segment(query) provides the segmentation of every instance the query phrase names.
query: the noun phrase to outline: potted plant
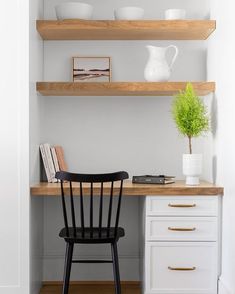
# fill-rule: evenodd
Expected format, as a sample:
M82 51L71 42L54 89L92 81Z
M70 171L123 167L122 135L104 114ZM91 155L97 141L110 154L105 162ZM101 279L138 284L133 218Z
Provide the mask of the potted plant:
M181 91L176 95L172 105L172 112L173 118L180 133L184 136L188 138L189 154L183 154L183 173L186 177L186 185L199 185L199 177L201 173L202 169L202 154L194 154L192 150L192 138L197 137L201 135L209 130L209 118L206 107L203 102L196 94L191 83L187 83L185 91Z

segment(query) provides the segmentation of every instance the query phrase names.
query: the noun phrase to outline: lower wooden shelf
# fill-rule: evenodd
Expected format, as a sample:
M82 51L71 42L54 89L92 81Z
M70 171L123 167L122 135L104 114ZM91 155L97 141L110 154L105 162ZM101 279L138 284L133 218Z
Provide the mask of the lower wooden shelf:
M170 96L174 95L180 91L185 89L187 82L104 82L106 83L98 82L78 82L74 83L70 82L37 82L36 87L39 93L45 96ZM215 82L192 82L194 88L197 94L201 96L207 95L215 91Z

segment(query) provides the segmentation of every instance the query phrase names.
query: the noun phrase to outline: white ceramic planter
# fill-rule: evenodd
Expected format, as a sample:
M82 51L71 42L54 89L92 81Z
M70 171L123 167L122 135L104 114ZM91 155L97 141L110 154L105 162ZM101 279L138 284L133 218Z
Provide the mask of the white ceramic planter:
M121 7L123 8L119 8L114 11L114 15L116 20L139 20L143 18L144 14L144 9L139 7Z
M55 7L57 19L59 20L70 19L84 19L86 20L91 19L93 11L93 6L90 5L85 3L75 2L66 2L60 4Z
M201 175L202 171L202 154L183 154L183 173L186 177L186 185L199 185L199 176Z

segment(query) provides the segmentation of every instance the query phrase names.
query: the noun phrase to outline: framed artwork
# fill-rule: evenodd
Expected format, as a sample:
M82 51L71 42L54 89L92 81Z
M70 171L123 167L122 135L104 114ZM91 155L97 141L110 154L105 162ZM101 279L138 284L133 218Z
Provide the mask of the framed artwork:
M111 80L111 58L109 57L73 57L73 82L110 82Z

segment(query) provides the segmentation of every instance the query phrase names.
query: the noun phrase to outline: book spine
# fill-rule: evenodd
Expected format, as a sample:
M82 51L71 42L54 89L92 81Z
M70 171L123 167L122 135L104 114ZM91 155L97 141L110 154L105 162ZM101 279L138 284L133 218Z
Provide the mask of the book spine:
M56 172L60 171L57 157L56 152L54 147L51 147L51 153L54 165L55 172ZM60 180L57 180L57 182L60 182Z
M42 144L39 146L40 150L42 159L46 175L47 179L48 182L52 182L52 181L49 168L47 159L43 144Z
M67 165L65 161L63 149L61 146L55 146L55 149L59 165L60 170L63 171L67 171L68 169Z
M52 182L57 182L57 179L55 179L55 171L53 162L50 149L50 144L46 143L44 145L46 157L48 162L49 172L50 170L51 178Z
M60 170L59 167L57 156L55 150L55 148L53 147L51 147L51 152L54 165L55 171L56 172L58 172Z

